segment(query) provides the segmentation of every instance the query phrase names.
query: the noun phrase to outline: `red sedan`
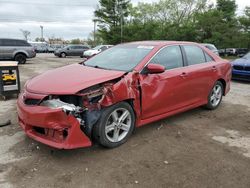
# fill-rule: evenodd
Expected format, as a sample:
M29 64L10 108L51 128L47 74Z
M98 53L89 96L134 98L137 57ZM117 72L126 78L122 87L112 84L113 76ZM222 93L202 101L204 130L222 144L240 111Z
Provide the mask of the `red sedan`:
M75 64L48 71L28 81L25 85L24 91L20 95L18 101L18 118L21 126L29 137L55 148L68 149L91 146L94 141L105 147L113 148L120 145L127 141L135 128L199 106L205 106L210 110L216 109L220 104L223 96L230 91L231 69L230 64L199 44L188 42L164 41L146 41L144 42L136 42L118 45L105 51L81 64Z

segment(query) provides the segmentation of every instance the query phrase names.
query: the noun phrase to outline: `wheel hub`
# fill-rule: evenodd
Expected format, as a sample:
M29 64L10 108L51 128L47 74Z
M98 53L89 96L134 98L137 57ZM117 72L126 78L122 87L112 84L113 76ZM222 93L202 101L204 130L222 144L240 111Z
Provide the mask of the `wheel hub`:
M125 138L129 131L132 124L131 118L131 114L130 113L127 109L123 108L118 108L120 109L117 109L112 112L107 120L107 122L105 128L105 134L108 140L112 142L118 142Z

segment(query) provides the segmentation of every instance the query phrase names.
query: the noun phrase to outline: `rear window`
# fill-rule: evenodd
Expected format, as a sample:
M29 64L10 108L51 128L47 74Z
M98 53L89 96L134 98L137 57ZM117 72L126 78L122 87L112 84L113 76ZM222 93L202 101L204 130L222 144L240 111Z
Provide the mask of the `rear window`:
M81 48L85 49L89 49L89 47L88 46L84 46Z
M203 50L197 46L191 45L184 45L183 47L185 51L187 59L189 65L192 65L204 63L206 62L205 56Z
M0 41L0 45L3 46L31 46L27 41L21 40L17 40L5 39L1 39Z
M16 46L31 46L27 41L21 40L17 40L16 42Z
M210 62L215 60L209 55L205 52L204 52L206 60L206 62Z

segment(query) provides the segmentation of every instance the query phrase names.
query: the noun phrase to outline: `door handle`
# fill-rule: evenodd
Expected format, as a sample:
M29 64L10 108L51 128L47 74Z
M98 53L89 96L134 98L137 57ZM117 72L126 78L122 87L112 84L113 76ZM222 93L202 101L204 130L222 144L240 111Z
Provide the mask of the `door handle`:
M216 66L212 66L212 69L215 73L217 70Z
M185 72L181 72L183 73L179 75L183 78L185 78L189 75Z

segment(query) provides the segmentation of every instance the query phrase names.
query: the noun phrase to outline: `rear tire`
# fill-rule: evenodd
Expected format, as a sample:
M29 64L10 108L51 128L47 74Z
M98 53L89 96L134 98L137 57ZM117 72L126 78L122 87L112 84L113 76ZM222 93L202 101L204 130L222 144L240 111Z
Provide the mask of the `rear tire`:
M18 64L25 64L26 62L26 55L22 54L17 54L14 59L14 60L18 62Z
M103 110L102 114L100 118L94 127L93 132L93 136L96 142L101 145L108 148L113 148L121 145L126 142L133 131L135 126L135 116L134 112L132 108L128 103L124 102L120 102Z
M223 84L219 81L217 81L210 92L208 98L208 102L206 106L205 107L210 110L214 110L214 109L218 108L218 107L220 104L221 103L224 91L224 89Z
M66 53L62 52L60 55L61 56L59 57L66 58Z

